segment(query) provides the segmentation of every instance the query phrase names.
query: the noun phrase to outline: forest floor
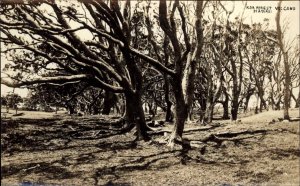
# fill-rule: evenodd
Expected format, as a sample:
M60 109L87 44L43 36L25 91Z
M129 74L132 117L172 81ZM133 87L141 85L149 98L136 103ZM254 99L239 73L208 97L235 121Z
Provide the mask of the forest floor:
M110 121L118 119L114 117L93 116L87 117L72 117L60 114L19 111L20 116L1 115L1 185L110 185L218 185L222 186L237 185L299 185L299 121L293 122L278 121L284 111L269 111L243 118L239 122L223 121L213 121L220 124L201 126L195 122L187 124L184 135L185 141L190 144L183 149L175 147L173 150L164 143L165 136L172 127L171 123L155 129L166 132L156 132L152 133L152 140L147 142L135 142L133 133L122 134L117 126L107 123L108 118ZM291 117L299 117L299 110L290 110Z

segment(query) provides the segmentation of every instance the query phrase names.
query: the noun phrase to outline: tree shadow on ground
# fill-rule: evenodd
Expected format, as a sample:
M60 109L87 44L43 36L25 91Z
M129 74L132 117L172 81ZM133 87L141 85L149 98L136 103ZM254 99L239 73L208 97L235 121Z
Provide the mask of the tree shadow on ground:
M180 152L180 150L172 150L170 151L165 151L144 156L118 156L121 157L126 158L130 157L135 159L134 160L130 160L123 163L117 164L119 165L106 166L102 168L98 168L95 173L93 177L96 183L97 183L99 179L105 179L103 178L107 176L111 176L110 179L106 185L120 185L120 183L116 184L112 183L121 177L124 173L133 172L131 171L145 170L151 167L156 162L160 161L161 160L166 160L169 158L174 158L174 153L176 152ZM175 166L176 164L180 164L180 161L176 161L164 166L164 167L160 166L156 168L161 170L161 169L165 168L166 169L171 166ZM156 167L152 167L152 169L156 169L154 168ZM128 183L124 183L125 185Z
M59 119L19 119L15 120L6 120L0 124L5 130L1 138L1 144L2 154L11 155L21 153L39 153L39 151L52 151L72 149L73 150L85 148L93 148L92 153L79 153L74 156L62 156L62 158L58 160L50 162L43 162L35 163L33 159L30 163L19 162L15 164L7 165L1 167L1 178L9 177L14 175L18 175L22 177L33 173L37 174L42 173L47 179L66 179L75 177L80 173L73 173L72 170L68 170L68 166L72 165L76 166L82 164L93 164L96 158L95 154L111 150L124 150L136 148L137 143L135 142L119 139L106 141L105 138L107 138L120 135L122 133L117 127L107 124L91 123L95 120L90 120L89 123L67 121L63 121ZM81 143L85 140L97 140L97 139L101 140L97 144ZM78 144L74 139L82 141ZM72 145L68 144L73 141ZM84 136L88 134L89 136Z
M224 150L227 146L213 145L220 141L222 145L224 140L239 140L231 144L237 148L236 143L249 138L236 138L243 135L252 135L258 133L260 137L267 133L259 130L251 131L224 133L220 133L213 138L206 138L205 145L218 150L214 151L205 152L205 149L186 147L179 150L171 150L163 144L146 144L142 145L138 142L134 141L128 136L123 135L120 137L122 133L117 127L108 123L100 124L91 119L78 121L55 119L44 119L40 120L30 119L23 119L4 124L7 130L5 132L6 137L1 135L1 140L6 141L5 153L28 153L43 151L54 151L71 149L75 151L86 148L91 151L83 151L70 155L62 155L61 159L57 158L50 162L33 163L34 159L30 163L24 164L22 162L16 165L10 165L2 166L1 177L5 178L15 175L25 176L31 174L42 174L45 178L55 180L82 177L83 172L71 170L70 167L78 167L98 163L99 166L90 173L96 184L100 180L105 181L106 185L120 185L120 178L130 172L142 170L159 170L169 168L178 164L182 165L197 164L229 165L248 163L243 157L234 156L230 155ZM269 152L284 157L291 155L299 157L299 151L291 149L284 151L281 149L274 149ZM23 124L32 126L25 130L21 130ZM218 154L218 158L210 158L213 153ZM258 181L267 179L263 174ZM131 185L125 182L121 185ZM89 140L95 140L90 144ZM101 153L107 154L101 157ZM228 161L230 157L234 161ZM122 161L118 161L120 157Z
M279 168L278 170L275 163L275 165L270 164L267 169L263 166L256 169L250 169L242 167L238 171L235 176L240 180L244 180L249 179L249 182L254 184L255 185L267 182L273 178L275 176L279 174L284 174L283 170ZM269 149L261 151L254 155L252 155L252 158L256 160L262 158L268 157L271 159L267 161L286 159L294 155L294 159L298 159L300 155L300 150L298 149L284 149L276 148L274 149ZM255 162L253 159L252 163Z
M245 170L239 170L236 174L235 176L242 180L249 179L250 177L250 180L249 181L255 185L261 183L269 181L272 177L271 175L264 173L261 172L257 173L253 171Z
M63 121L59 119L20 119L16 120L5 120L1 122L2 136L1 135L2 141L1 146L2 152L10 153L12 154L18 152L27 151L34 152L32 151L55 150L61 150L70 148L74 148L77 146L69 146L68 143L75 139L86 140L92 140L103 139L118 135L123 133L121 129L115 128L110 125L105 124L85 123L81 123L73 121Z
M46 178L51 179L62 179L73 178L79 175L77 174L79 173L74 173L69 171L65 168L59 166L55 166L51 164L53 163L39 162L41 163L34 163L20 164L12 166L2 166L1 169L1 179L13 175L17 174L20 175L26 175L34 173L37 174L42 173Z

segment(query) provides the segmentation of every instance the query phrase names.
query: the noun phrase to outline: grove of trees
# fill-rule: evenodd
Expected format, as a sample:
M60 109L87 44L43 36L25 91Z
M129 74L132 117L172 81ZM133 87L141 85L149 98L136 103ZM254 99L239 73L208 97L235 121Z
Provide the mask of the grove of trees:
M294 95L292 90L299 87L299 47L293 42L287 42L284 36L287 32L281 22L279 10L276 16L276 30L268 27L272 20L266 19L262 23L245 24L245 7L237 17L233 17L234 6L225 6L222 1L138 1L98 0L65 2L56 0L43 0L17 4L3 3L0 11L1 55L5 55L7 62L0 82L10 87L27 87L32 90L32 100L67 108L72 115L77 107L89 114L110 114L114 108L129 126L135 125L138 139L149 139L147 132L150 128L146 124L145 112L155 116L159 108L165 113L165 121L174 121L174 127L169 139L169 146L182 141L182 135L186 121L198 115L202 124L211 123L214 117L214 109L217 104L221 104L223 108L223 119L237 120L239 112L248 110L250 98L257 97L256 111L260 112L264 109L280 109L283 102L284 119L289 119L288 111L292 98L299 108L300 94Z

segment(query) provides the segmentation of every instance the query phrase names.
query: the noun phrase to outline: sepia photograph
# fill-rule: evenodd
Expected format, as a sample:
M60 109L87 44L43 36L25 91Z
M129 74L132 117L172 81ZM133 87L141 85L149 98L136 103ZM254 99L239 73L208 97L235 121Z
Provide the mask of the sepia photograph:
M277 0L265 1L191 0L0 0L1 101L1 185L6 186L163 186L171 185L204 186L239 186L258 185L271 186L300 186L300 19L300 1Z

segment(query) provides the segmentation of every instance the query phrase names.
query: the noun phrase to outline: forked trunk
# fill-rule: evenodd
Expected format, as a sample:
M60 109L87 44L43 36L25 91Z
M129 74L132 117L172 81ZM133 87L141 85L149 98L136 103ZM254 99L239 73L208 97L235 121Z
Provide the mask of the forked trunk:
M203 33L201 21L202 21L203 1L197 1L196 8L196 17L195 24L197 40L195 49L193 53L190 52L191 46L188 35L185 29L186 25L183 23L182 28L184 34L184 38L186 46L186 50L182 56L181 53L181 48L179 40L176 35L176 33L169 29L168 24L169 26L167 15L167 5L166 1L161 0L159 6L159 18L160 26L170 39L175 53L174 59L175 63L175 74L172 78L172 82L169 82L172 84L176 103L175 104L175 124L169 140L169 145L172 147L177 140L181 141L185 122L192 104L194 91L194 83L196 67L196 60L199 62L202 50L203 40ZM182 12L182 7L175 1L174 7L177 7L180 13L182 20L186 20L185 19ZM175 19L171 18L171 23Z
M182 79L176 78L173 79L172 85L173 87L176 104L175 105L175 124L169 140L169 146L173 146L176 141L178 142L182 142L182 136L184 128L185 122L187 120L188 114L190 110L192 105L194 89L195 69L195 61L192 61L188 60L186 68L184 72L184 75Z
M275 101L275 110L280 110L281 108L281 96L276 103Z
M259 93L259 95L258 95L260 99L260 107L259 111L262 112L263 108L266 109L267 109L267 105L265 99L263 98L263 94Z

